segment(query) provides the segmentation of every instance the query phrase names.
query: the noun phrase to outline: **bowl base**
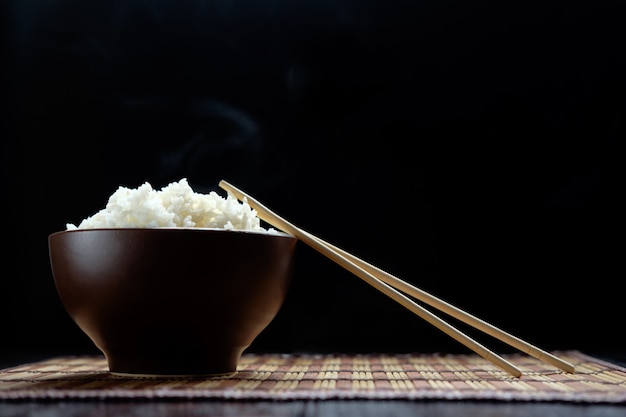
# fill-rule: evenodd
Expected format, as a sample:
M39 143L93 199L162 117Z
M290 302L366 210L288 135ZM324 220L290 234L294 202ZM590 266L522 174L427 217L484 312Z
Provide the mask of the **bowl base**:
M235 347L225 351L213 349L209 346L200 351L195 351L176 349L151 349L146 346L141 349L131 350L120 350L102 349L107 359L109 374L129 378L211 378L231 376L237 372L238 365L243 349L242 347ZM181 345L186 346L194 343L194 341L184 341Z
M117 377L121 377L131 379L195 379L202 378L200 379L213 378L226 378L234 376L238 371L231 372L217 373L195 374L158 374L136 373L121 372L113 371L108 372Z

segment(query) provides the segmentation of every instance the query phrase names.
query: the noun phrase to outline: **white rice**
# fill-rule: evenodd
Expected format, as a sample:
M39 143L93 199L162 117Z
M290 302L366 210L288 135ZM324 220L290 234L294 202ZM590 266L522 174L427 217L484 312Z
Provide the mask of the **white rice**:
M208 194L195 193L188 183L187 179L183 178L178 182L171 183L160 190L156 190L147 182L134 189L121 186L110 196L105 208L93 215L81 221L77 226L70 223L66 224L67 230L105 228L220 228L224 229L269 232L277 232L273 229L266 229L261 226L255 210L250 207L246 201L240 202L234 197L229 195L225 198L212 191Z

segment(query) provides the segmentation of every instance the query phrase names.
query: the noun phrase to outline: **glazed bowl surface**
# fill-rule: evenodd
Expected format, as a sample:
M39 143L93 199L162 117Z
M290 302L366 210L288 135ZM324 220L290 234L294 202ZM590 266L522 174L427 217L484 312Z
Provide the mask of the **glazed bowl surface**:
M121 228L67 230L51 234L48 239L50 260L54 283L63 306L77 325L105 355L110 370L113 374L156 376L227 375L235 372L242 353L276 316L286 297L292 280L296 238L288 234L219 229L165 228Z

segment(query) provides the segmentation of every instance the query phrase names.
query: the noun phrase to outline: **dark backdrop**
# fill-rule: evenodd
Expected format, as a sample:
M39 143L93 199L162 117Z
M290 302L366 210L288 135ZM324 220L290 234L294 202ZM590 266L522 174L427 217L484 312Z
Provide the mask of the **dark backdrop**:
M617 144L625 138L626 76L624 15L615 1L557 2L342 0L335 1L9 0L3 2L2 184L3 242L0 287L0 341L4 349L83 352L95 349L64 312L56 294L48 260L47 235L97 212L119 185L135 187L148 180L156 188L185 177L198 192L214 191L224 178L303 228L532 343L548 349L624 350L622 279L623 238L616 225L623 213ZM306 246L299 243L294 284L283 310L250 349L278 351L467 351L462 346ZM496 350L509 350L467 330Z

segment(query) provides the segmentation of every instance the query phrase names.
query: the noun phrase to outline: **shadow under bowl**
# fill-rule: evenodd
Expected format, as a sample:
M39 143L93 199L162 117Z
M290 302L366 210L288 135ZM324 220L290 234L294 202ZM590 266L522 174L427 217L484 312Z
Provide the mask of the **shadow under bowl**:
M242 353L276 316L286 297L292 280L294 256L297 239L292 235L217 229L137 229L91 229L62 231L49 235L49 254L54 281L63 306L77 325L105 355L110 372L121 375L170 376L225 375L235 373Z

